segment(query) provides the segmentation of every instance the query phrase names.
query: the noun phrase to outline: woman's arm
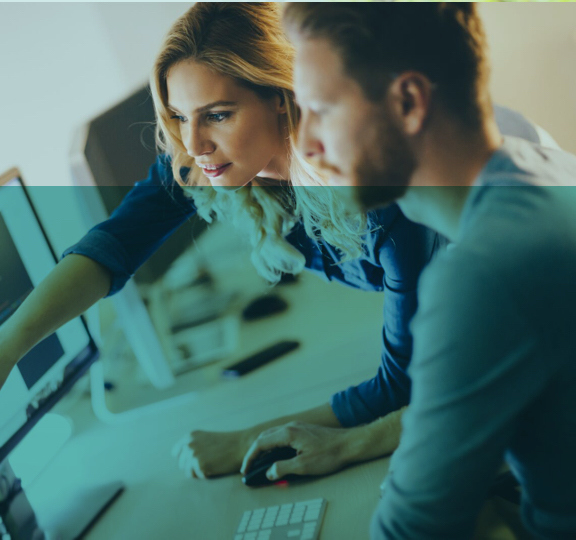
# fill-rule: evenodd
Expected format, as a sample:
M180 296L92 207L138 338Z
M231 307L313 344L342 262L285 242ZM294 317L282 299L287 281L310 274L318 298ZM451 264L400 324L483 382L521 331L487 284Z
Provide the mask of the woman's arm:
M90 259L79 255L70 255L62 260L46 278L43 282L38 285L13 315L0 329L0 386L2 386L15 364L36 344L72 319L78 316L107 294L111 286L111 274L105 267Z

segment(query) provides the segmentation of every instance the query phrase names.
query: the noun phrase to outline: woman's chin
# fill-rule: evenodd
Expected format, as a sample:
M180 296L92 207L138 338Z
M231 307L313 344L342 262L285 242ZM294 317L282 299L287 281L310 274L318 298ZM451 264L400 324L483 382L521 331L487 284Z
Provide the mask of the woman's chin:
M211 178L210 182L212 186L216 191L229 192L237 191L238 190L250 183L250 179L244 182L235 182L221 178Z

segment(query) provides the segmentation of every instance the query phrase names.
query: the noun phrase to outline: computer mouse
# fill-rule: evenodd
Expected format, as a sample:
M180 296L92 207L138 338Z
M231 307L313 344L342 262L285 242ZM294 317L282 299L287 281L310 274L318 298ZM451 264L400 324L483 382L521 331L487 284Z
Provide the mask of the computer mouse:
M294 458L297 454L297 451L288 445L287 447L279 447L260 453L254 460L247 471L242 480L245 485L252 487L268 485L275 483L274 481L270 481L266 476L266 472L275 462Z
M255 320L278 313L285 311L288 306L287 302L281 297L275 294L271 294L258 297L249 303L247 307L243 311L242 315L244 320L249 321Z

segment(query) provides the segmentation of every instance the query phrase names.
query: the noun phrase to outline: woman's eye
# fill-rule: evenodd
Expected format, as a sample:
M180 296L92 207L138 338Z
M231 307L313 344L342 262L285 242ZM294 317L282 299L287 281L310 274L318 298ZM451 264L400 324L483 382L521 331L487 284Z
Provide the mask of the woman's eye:
M208 113L206 117L208 121L215 123L219 123L229 118L231 113L227 112L219 112L217 113Z
M183 116L179 115L174 115L170 117L172 120L176 120L181 123L184 123L186 120Z

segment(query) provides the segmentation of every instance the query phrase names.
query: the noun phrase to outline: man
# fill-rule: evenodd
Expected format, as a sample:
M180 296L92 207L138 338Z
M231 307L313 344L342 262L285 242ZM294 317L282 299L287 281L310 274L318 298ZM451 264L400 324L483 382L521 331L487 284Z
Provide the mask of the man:
M372 526L372 538L458 540L472 536L475 518L504 457L523 487L522 502L524 524L540 538L576 538L576 345L572 331L576 316L576 189L557 185L576 185L576 158L514 138L502 138L494 121L488 86L489 70L484 32L475 4L434 3L400 4L292 3L286 11L286 24L297 50L295 77L297 99L302 109L301 149L330 173L333 185L352 186L354 198L365 210L397 200L407 216L440 232L455 242L455 246L437 258L420 282L418 313L413 323L412 400L403 422L404 431Z

